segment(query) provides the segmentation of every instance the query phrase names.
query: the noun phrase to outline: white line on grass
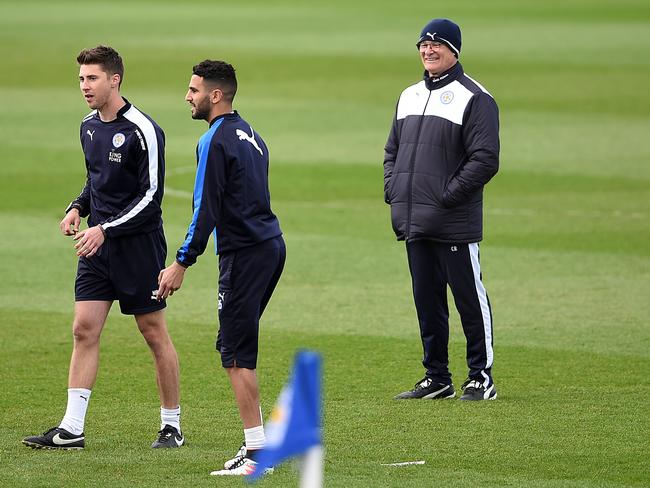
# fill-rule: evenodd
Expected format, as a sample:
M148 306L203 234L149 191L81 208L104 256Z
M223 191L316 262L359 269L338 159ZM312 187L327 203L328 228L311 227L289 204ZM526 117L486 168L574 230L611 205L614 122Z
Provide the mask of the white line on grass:
M190 192L188 192L183 190L179 190L168 187L166 187L164 191L165 195L165 196L176 197L186 199L191 199L194 195Z
M383 466L396 466L396 467L412 465L424 465L426 461L422 460L419 460L421 461L412 461L404 462L381 464Z
M166 170L166 174L167 176L183 174L192 173L196 171L196 165L191 165L193 166L186 166L175 168L168 169Z

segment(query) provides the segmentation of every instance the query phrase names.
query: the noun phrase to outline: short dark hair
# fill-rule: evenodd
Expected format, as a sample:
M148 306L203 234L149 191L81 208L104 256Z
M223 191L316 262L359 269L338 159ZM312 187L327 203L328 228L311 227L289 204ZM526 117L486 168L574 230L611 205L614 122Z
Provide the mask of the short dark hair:
M204 60L193 67L193 74L197 76L201 77L205 80L218 86L222 89L226 101L232 103L237 91L237 83L234 66L224 61L214 60Z
M77 61L79 65L83 65L96 64L101 66L103 71L104 71L110 75L115 74L120 74L120 86L123 79L124 73L124 67L122 59L117 51L110 47L99 45L96 47L82 50L77 57Z

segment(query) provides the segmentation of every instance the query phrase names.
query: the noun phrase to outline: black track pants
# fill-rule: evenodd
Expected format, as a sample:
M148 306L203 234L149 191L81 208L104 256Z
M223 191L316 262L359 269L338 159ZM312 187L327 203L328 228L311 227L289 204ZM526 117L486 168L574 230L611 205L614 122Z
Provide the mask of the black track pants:
M447 299L447 284L451 289L456 307L459 313L467 343L467 363L469 370L468 377L482 382L487 386L491 381L491 369L493 361L492 338L493 334L491 309L487 293L482 283L479 259L479 243L452 244L435 242L428 240L415 240L406 243L409 266L423 347L423 365L426 370L426 376L442 383L451 383L451 375L448 366L449 313Z

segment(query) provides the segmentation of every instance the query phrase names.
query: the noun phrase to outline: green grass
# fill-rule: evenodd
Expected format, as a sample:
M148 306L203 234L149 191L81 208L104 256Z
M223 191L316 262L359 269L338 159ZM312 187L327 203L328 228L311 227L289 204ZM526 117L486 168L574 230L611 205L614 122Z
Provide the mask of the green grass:
M287 376L296 349L316 348L325 356L325 486L423 486L640 487L650 485L650 329L650 96L650 4L640 0L589 2L582 0L458 2L439 8L429 2L333 2L116 2L82 5L75 2L7 1L0 4L0 277L0 375L4 394L0 396L0 486L244 486L241 480L210 479L208 473L234 452L243 437L233 398L213 345L216 328L216 257L209 251L187 275L183 289L170 300L167 316L181 362L183 423L190 445L169 453L148 449L159 419L152 359L131 318L112 312L102 338L102 361L87 420L88 448L83 452L45 452L26 450L19 439L53 426L64 415L75 265L71 242L57 232L63 208L80 191L84 174L78 139L78 122L88 111L76 87L78 50L102 42L118 48L127 63L123 94L158 121L167 134L167 194L163 207L170 255L182 241L189 219L195 143L207 126L191 120L183 99L192 65L204 58L224 58L235 64L241 84L235 105L264 137L272 152L271 192L289 250L286 271L263 320L259 369L264 411L269 412ZM420 346L403 244L395 242L383 197L382 150L399 92L421 76L414 43L422 25L433 16L451 16L464 28L462 61L466 71L489 89L501 107L502 169L485 191L485 240L481 247L484 279L495 311L495 375L500 399L486 404L394 402L392 396L421 378ZM451 366L457 386L465 379L464 342L457 314L451 314ZM296 486L298 475L289 463L259 485ZM426 465L397 468L380 464L425 459Z

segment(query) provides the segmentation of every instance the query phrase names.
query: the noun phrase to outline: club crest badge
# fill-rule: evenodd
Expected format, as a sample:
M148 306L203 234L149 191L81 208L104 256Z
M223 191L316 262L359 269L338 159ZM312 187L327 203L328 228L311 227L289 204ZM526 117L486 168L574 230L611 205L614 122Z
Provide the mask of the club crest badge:
M441 103L446 105L452 102L452 101L454 97L454 93L451 91L446 91L441 94L440 99Z
M114 148L118 148L122 146L125 142L125 138L124 134L120 133L116 133L113 137L112 142Z

